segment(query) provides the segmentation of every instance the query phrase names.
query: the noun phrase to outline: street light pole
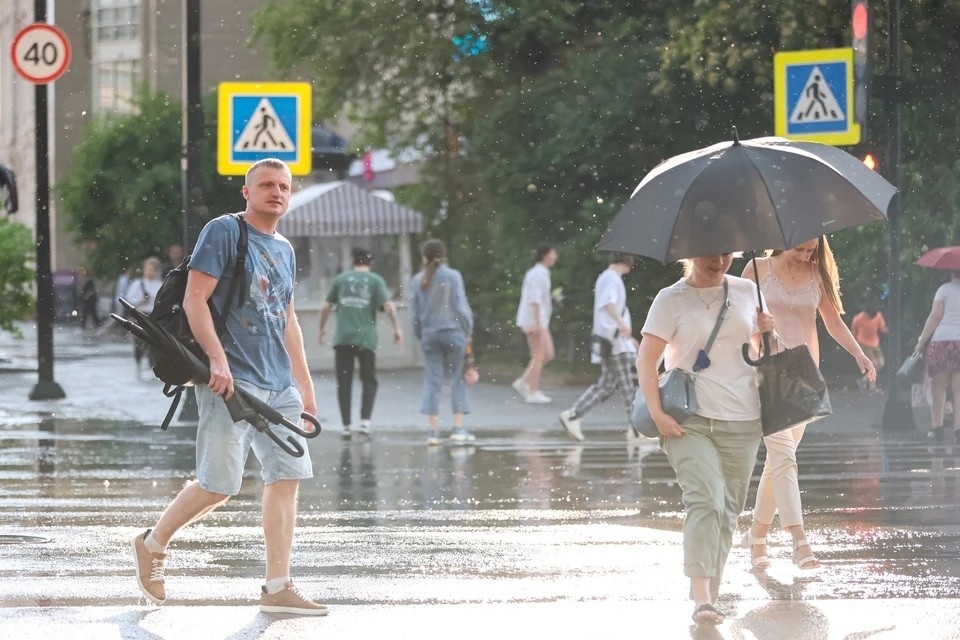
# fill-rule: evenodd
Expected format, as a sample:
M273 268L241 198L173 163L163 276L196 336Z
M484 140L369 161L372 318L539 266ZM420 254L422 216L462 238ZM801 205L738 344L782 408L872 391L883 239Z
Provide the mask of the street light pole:
M887 152L887 180L899 190L901 182L901 114L902 86L901 71L900 0L888 0L888 67L884 83L884 110L888 141ZM901 242L900 221L902 210L902 200L899 191L891 203L888 213L889 241L888 276L888 361L896 364L901 362L901 310L902 280L900 265ZM895 366L888 368L888 392L881 426L884 431L915 427L910 401L902 399L897 383Z
M183 246L187 254L191 254L206 218L201 180L202 149L204 140L203 117L200 87L200 61L201 57L200 38L200 0L183 0L184 22L184 38L183 42L181 175L183 218ZM189 388L179 418L182 422L196 422L199 417L194 391Z
M53 378L53 295L50 252L51 254L49 207L49 167L48 90L47 85L42 83L35 86L35 153L36 175L36 257L38 364L38 381L29 394L29 400L61 399L66 394ZM46 23L46 0L35 0L35 23Z

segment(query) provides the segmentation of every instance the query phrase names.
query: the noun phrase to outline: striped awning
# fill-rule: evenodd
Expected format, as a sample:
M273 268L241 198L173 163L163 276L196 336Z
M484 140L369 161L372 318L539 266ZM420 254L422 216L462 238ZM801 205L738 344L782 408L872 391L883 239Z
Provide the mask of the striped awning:
M373 194L348 182L339 181L312 185L301 190L291 196L288 211L279 222L278 231L286 237L330 237L390 235L404 233L420 233L423 229L423 216L418 212Z

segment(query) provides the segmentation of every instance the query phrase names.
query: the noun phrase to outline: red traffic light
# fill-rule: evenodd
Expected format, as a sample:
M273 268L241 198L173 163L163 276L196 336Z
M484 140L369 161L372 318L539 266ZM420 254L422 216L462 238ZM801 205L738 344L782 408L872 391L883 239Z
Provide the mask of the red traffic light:
M869 11L866 1L854 2L852 17L852 23L853 37L858 40L862 40L867 36L868 32Z

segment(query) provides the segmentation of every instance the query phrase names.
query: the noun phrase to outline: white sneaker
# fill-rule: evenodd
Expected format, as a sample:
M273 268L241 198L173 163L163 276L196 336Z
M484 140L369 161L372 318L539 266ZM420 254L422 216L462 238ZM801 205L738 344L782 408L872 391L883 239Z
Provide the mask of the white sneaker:
M551 402L552 398L544 394L540 390L530 393L525 399L525 402L535 404L546 404Z
M344 439L349 439L352 437L351 430L349 425L344 425L342 428L341 434L341 438Z
M462 427L453 429L449 437L451 442L457 444L465 444L475 442L476 438L472 433L470 433Z
M358 427L357 431L360 435L367 436L371 436L371 426L369 421L361 421Z
M584 441L584 435L581 426L581 421L573 409L563 410L559 415L559 418L564 427L569 434L578 441Z
M512 388L526 400L530 397L531 391L528 385L522 378L518 378L511 384Z
M628 455L628 462L632 462L635 452L641 460L649 453L659 449L659 438L649 438L636 432L633 427L628 425L626 429L626 443Z

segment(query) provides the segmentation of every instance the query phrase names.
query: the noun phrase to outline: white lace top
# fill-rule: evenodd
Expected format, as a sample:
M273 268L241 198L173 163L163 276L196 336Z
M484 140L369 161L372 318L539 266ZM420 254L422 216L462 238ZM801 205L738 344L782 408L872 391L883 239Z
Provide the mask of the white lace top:
M771 313L774 317L777 332L786 347L791 348L806 343L815 362L819 362L819 347L816 324L817 311L821 298L821 288L811 269L810 278L799 285L791 288L774 272L771 261L764 260L765 272L760 281L760 286Z

